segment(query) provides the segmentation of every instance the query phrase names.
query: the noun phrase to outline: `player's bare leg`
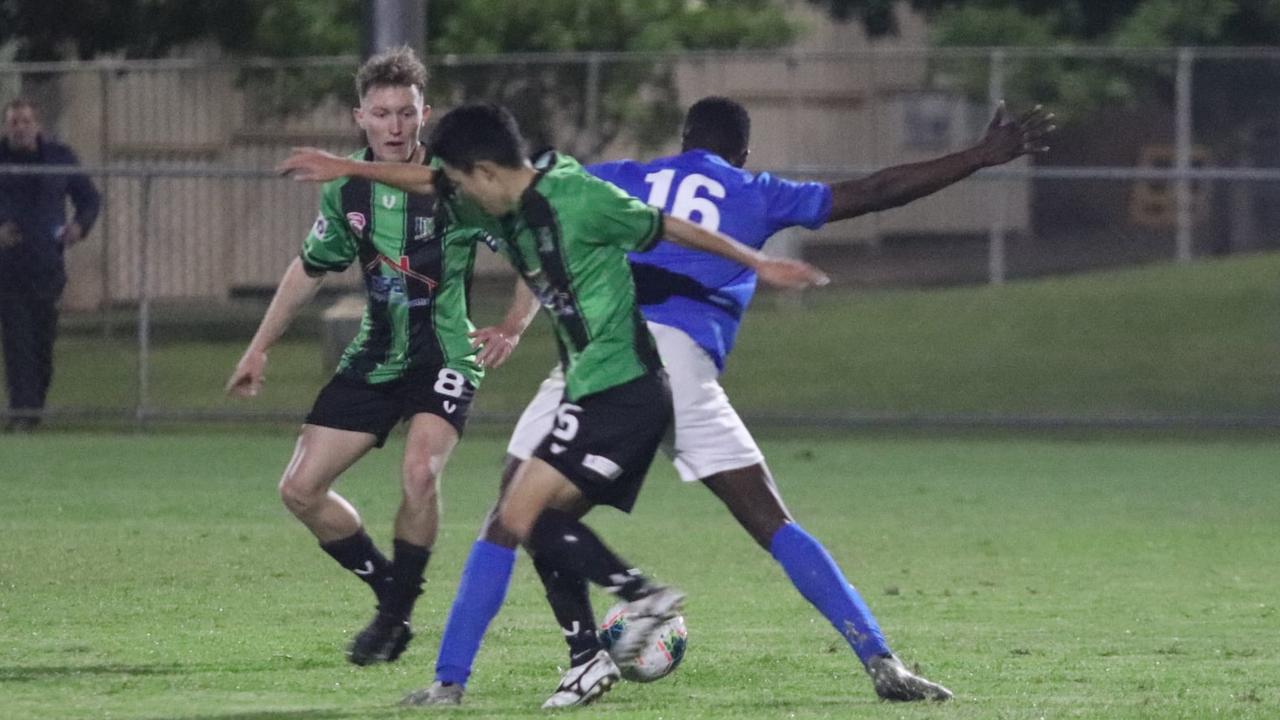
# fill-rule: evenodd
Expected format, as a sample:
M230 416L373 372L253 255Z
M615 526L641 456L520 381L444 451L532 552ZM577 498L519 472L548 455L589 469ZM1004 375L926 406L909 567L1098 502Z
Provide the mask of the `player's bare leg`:
M310 425L304 425L296 443L294 453L281 478L278 489L283 503L313 534L323 544L349 537L361 529L360 515L349 502L331 489L337 478L375 445L377 439L371 434Z
M395 520L394 555L390 570L389 590L382 595L374 618L354 639L348 651L348 658L357 665L395 661L404 651L412 638L410 618L415 601L421 593L425 570L438 531L440 510L439 481L448 459L458 440L457 431L447 422L434 414L418 413L410 419L402 468L402 501Z
M337 478L376 444L376 438L371 434L306 424L296 443L294 454L280 481L279 492L286 507L307 526L320 542L322 548L340 564L371 587L381 606L393 595L392 565L364 531L359 514L347 500L331 489ZM363 656L348 654L354 663L365 664Z

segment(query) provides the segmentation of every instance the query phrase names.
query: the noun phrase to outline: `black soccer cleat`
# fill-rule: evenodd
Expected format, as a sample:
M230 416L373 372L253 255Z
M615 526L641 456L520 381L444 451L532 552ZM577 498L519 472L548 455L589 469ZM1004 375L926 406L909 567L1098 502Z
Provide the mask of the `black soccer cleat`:
M413 636L410 624L407 620L379 611L368 625L355 636L347 651L347 657L350 662L359 666L365 666L383 662L394 662L405 650Z
M905 702L928 700L937 701L946 701L953 697L952 692L941 685L930 681L913 673L894 655L881 655L874 658L867 664L866 669L873 682L876 693L882 700Z

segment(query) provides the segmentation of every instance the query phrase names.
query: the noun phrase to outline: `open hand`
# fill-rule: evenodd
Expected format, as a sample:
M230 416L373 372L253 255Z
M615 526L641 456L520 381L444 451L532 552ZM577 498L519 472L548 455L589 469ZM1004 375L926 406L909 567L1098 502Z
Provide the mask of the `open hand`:
M827 285L830 281L829 277L824 273L816 268L802 261L783 258L769 258L756 268L759 279L772 286L790 289L802 289L810 287L819 287Z
M1044 110L1042 106L1037 105L1016 120L1011 116L1002 100L998 105L984 135L977 148L982 151L984 164L988 166L1001 165L1026 154L1043 154L1049 150L1047 140L1057 128L1054 123L1055 115Z
M500 367L511 355L520 339L520 335L503 331L499 326L487 326L468 333L474 347L479 348L476 358L478 363L483 367L490 368Z

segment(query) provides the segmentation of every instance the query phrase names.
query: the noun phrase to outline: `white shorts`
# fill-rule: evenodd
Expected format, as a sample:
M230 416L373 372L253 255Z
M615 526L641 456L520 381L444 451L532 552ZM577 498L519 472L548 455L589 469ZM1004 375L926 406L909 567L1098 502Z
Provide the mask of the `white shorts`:
M718 370L709 356L684 331L651 322L647 324L655 339L659 353L668 373L673 398L675 422L674 446L669 441L662 446L683 480L689 483L722 472L763 463L764 457L718 381ZM511 436L507 453L522 460L528 459L553 427L556 410L562 401L565 380L558 366L540 385L536 395L523 412Z

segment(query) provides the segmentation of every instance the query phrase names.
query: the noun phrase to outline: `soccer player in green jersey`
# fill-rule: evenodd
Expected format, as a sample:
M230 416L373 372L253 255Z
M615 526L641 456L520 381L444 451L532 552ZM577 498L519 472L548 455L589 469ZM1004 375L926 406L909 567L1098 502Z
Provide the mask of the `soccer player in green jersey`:
M498 509L498 522L528 549L540 573L589 580L628 601L633 619L611 649L568 671L545 707L587 704L605 692L620 677L615 664L634 657L663 622L679 610L684 594L651 581L612 552L579 518L599 503L627 511L632 507L650 463L671 422L670 392L654 342L637 307L627 252L647 250L663 237L687 247L713 252L753 268L764 282L789 288L825 284L826 277L803 262L769 257L719 234L664 214L589 174L573 159L550 151L531 164L513 116L494 105L468 105L447 113L433 132L430 146L450 184L491 218L489 240L513 264L552 320L567 383L555 424L532 457L520 466ZM313 151L303 151L280 165L303 180L325 180L344 175L363 177L425 193L435 189L435 174L421 166L355 162ZM451 689L439 683L405 698L408 705L447 702L452 691L460 698L460 684ZM506 562L497 556L479 560L478 565Z
M461 433L484 366L494 367L505 361L537 306L522 286L504 325L476 330L468 318L467 288L475 257L475 233L435 217L435 198L362 179L341 179L323 186L320 214L296 258L288 268L255 335L228 382L228 393L254 397L263 384L268 352L304 304L314 296L324 276L359 262L368 299L360 330L344 352L334 377L318 394L278 487L285 506L315 535L324 551L371 587L377 599L377 614L349 645L348 658L357 665L396 660L412 637L409 621L440 522L437 482ZM367 136L368 147L351 157L423 166L427 153L418 136L429 112L423 97L427 71L411 51L403 48L369 59L355 77L360 103L353 115ZM402 468L402 499L394 524L394 557L389 561L365 531L355 507L331 489L339 475L370 450L383 445L389 433L403 418L409 421Z

